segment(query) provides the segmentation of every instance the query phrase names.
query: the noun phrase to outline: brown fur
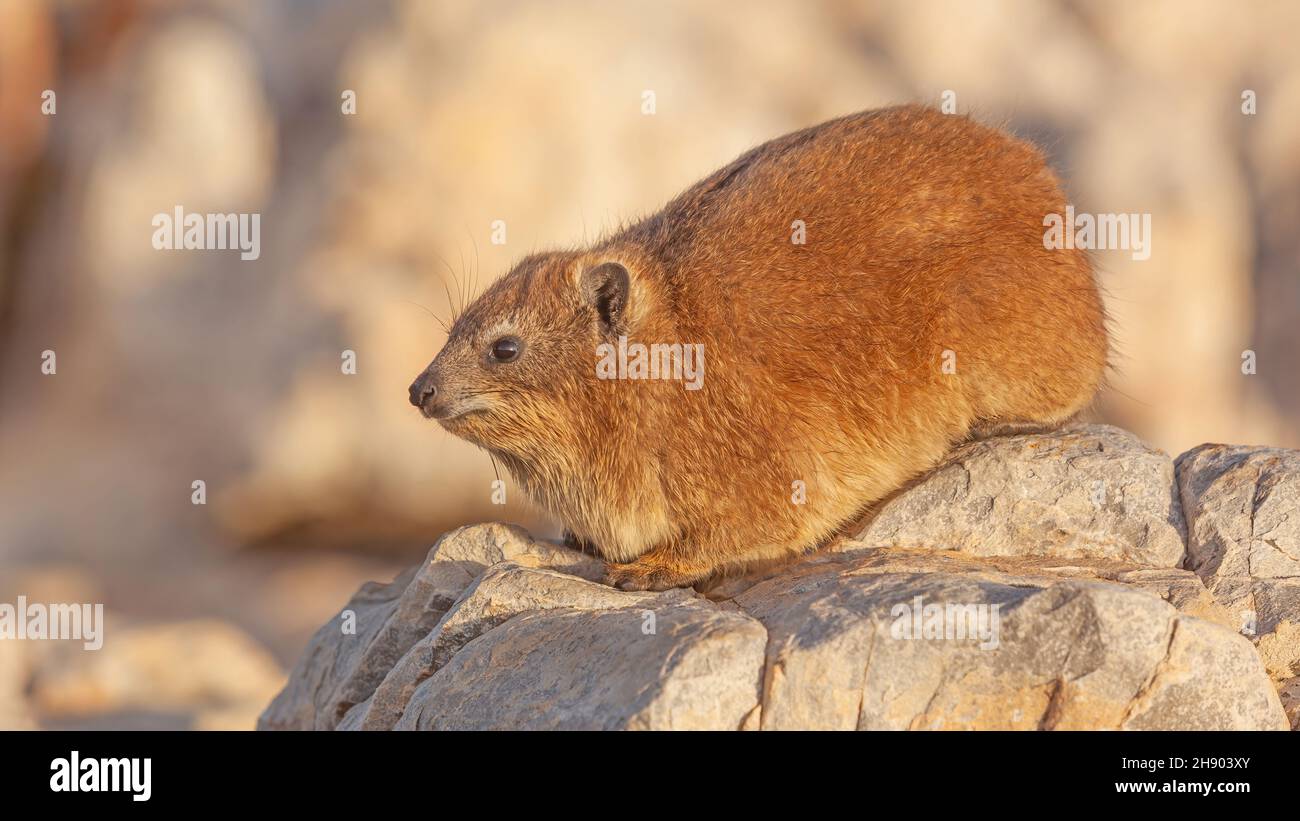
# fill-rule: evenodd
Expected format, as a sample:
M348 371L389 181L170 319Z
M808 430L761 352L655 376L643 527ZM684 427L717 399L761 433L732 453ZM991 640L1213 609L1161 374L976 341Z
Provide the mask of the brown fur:
M488 289L456 322L445 347L421 378L438 384L436 403L478 411L440 420L449 431L493 452L534 499L611 562L610 580L633 590L687 585L761 561L792 556L821 544L870 505L941 461L952 446L978 431L1005 425L1058 425L1090 403L1104 372L1108 347L1101 299L1085 252L1043 248L1044 216L1067 205L1055 178L1033 146L968 119L909 106L864 112L779 138L750 151L674 199L663 210L586 249L530 256ZM704 343L703 389L687 391L681 382L596 379L596 345L614 339L621 327L632 342ZM602 322L591 271L611 260L626 267L630 284L615 325ZM515 362L494 363L484 354L504 328L524 342ZM793 220L806 222L807 244L791 243ZM792 504L792 482L806 483L807 504ZM956 374L942 373L944 350L956 353Z

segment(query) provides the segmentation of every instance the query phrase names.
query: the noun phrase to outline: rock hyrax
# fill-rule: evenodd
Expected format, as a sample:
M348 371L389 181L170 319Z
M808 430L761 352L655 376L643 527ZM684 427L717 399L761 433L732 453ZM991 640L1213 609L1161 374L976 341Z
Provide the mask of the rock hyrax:
M1044 218L1067 205L1057 180L1033 145L965 118L908 105L852 115L764 143L686 190L656 213L586 248L528 255L456 318L446 344L409 389L410 401L450 432L490 451L531 497L609 562L609 580L628 590L686 586L759 561L791 556L821 545L877 501L941 461L952 446L993 425L1058 425L1091 403L1106 366L1108 346L1102 301L1085 251L1044 248Z

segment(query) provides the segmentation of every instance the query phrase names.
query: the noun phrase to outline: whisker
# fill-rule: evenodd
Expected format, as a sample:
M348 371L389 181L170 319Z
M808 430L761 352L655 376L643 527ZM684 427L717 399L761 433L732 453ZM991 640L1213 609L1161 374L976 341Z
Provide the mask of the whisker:
M456 300L452 297L451 289L447 282L446 278L440 275L439 278L442 283L448 299L448 306L451 313L451 323L453 326L460 316L456 308ZM454 269L450 265L448 261L435 251L431 252L446 269L451 276L453 281L457 284L457 291L459 291L459 284L456 278Z
M467 309L471 301L470 296L471 285L470 280L471 275L465 258L462 253L461 258L461 278L462 282L461 307L462 313Z
M474 252L474 266L471 276L470 287L473 295L476 296L479 290L478 284L481 267L479 251L474 233L470 230L467 224L466 229L470 237Z
M444 333L450 334L449 325L440 317L429 308L419 303L405 299L398 300L420 308L430 315L438 324L443 329Z

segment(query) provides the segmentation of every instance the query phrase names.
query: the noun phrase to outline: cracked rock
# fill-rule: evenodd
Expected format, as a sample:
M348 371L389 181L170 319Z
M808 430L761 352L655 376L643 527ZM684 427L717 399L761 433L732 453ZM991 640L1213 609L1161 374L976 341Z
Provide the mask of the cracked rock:
M1116 584L1076 579L1054 581L1042 572L1016 576L993 568L975 572L964 560L943 571L916 554L881 550L864 555L848 554L805 563L740 593L734 602L765 625L769 634L761 725L763 729L1127 729L1281 729L1286 719L1261 662L1248 641L1221 626L1182 614L1152 593Z
M1300 712L1295 705L1295 682L1300 676L1300 450L1206 444L1183 454L1177 461L1178 484L1188 523L1188 567L1200 575L1219 603L1234 617L1236 628L1254 640L1272 678L1289 697L1291 715L1300 721Z
M472 584L487 566L507 559L540 567L555 567L577 576L598 578L603 569L599 561L574 551L534 539L521 528L500 524L487 524L460 528L443 536L431 549L423 565L411 569L387 584L369 583L363 586L341 612L314 635L284 688L258 720L258 729L332 729L352 706L368 698L396 662L413 644L428 634L465 588ZM346 632L351 624L356 632Z
M340 724L340 729L392 729L401 717L417 687L445 665L467 643L521 613L561 608L580 610L616 609L679 602L693 597L686 590L673 590L661 594L624 592L553 571L522 567L506 560L489 568L464 593L433 630L410 648L386 675L370 698L352 708Z
M738 729L757 708L766 636L761 624L744 614L703 601L665 595L659 603L597 609L557 608L523 613L471 641L415 690L395 729Z

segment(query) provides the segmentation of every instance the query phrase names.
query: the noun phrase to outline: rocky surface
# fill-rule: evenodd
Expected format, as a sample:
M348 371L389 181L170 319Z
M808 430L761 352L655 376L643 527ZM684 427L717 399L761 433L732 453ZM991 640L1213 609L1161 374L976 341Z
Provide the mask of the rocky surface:
M362 587L335 620L323 626L311 640L307 653L296 666L289 683L258 722L261 728L332 729L353 705L369 697L391 668L414 643L429 633L460 595L489 567L508 560L560 569L579 577L599 578L603 568L594 558L530 538L524 530L509 525L491 524L460 529L446 535L432 548L426 562L385 585L371 583Z
M1000 556L1039 555L1113 558L1156 567L1177 567L1184 556L1184 528L1171 458L1125 431L1105 425L1078 425L1052 435L1002 437L973 443L960 449L945 465L881 506L877 516L856 538L874 545L926 547Z
M440 667L416 688L395 729L738 729L755 710L759 699L765 641L764 627L748 616L674 591L639 599L582 581L567 602L556 601L538 611L529 609L531 594L504 601L519 613L505 629L491 630L460 648ZM514 580L522 586L537 579L527 572ZM467 601L472 613L476 608L473 595Z
M1295 722L1300 690L1296 598L1298 453L1268 449L1202 446L1174 462L1119 429L1084 425L1053 434L1006 437L975 443L882 506L857 538L801 559L697 591L623 592L601 584L599 561L499 524L472 526L444 535L424 563L387 585L367 585L319 633L258 725L265 729L1005 729L1285 729Z
M950 729L1215 728L1260 729L1279 726L1280 708L1249 642L1212 623L1184 615L1152 595L1118 585L1080 580L1055 581L983 571L947 572L915 567L906 557L869 555L800 568L740 594L736 602L764 623L769 637L761 726L765 729ZM993 640L955 640L897 633L894 608L914 602L920 607L998 608L1000 627Z
M1300 724L1300 568L1300 452L1275 448L1205 445L1180 456L1177 463L1178 486L1188 523L1187 566L1199 575L1216 600L1233 614L1237 628L1254 640L1268 670L1284 694L1293 725Z

